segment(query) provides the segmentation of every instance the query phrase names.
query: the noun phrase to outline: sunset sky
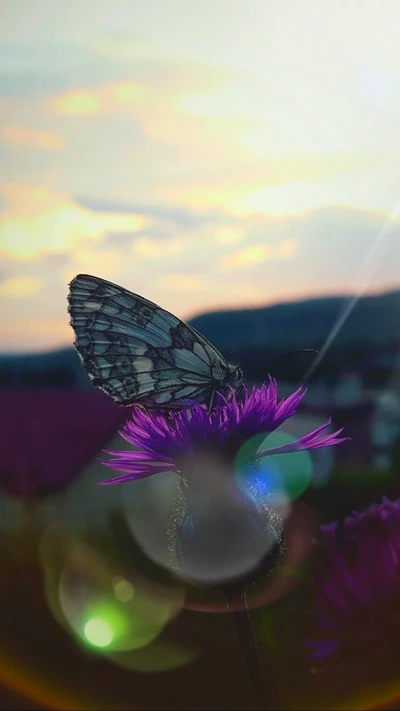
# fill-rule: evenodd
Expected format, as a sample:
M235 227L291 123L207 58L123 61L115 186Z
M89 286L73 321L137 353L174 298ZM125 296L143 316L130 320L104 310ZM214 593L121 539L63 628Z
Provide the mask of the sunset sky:
M115 281L185 318L210 309L266 304L329 293L359 293L400 288L400 19L396 0L115 0L0 0L0 351L40 351L73 343L66 308L67 283L80 271Z

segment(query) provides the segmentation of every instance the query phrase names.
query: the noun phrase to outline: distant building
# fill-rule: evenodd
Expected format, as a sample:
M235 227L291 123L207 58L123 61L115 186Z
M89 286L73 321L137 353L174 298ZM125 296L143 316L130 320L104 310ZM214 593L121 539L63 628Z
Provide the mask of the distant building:
M298 413L293 419L293 434L300 436L307 432L302 430L298 432L296 422L305 423L308 418L311 429L319 427L332 418L331 432L344 427L344 434L352 439L328 450L330 456L315 454L315 462L318 458L318 473L317 477L321 483L329 478L329 470L339 463L356 467L369 466L373 463L374 449L371 438L371 431L376 401L376 393L365 391L361 380L357 374L349 373L337 384L336 388L329 387L324 380L315 381L310 384L306 396L298 409ZM279 397L287 397L292 394L295 388L292 383L283 382L278 384Z
M350 372L343 375L339 380L332 392L332 403L337 406L342 407L352 407L362 402L364 397L364 388L362 380L359 374L355 372Z
M331 466L341 464L354 467L371 466L374 451L371 440L371 427L374 410L373 402L364 402L353 406L332 404L317 405L308 403L306 397L299 409L299 413L303 412L318 418L321 424L331 418L331 432L344 427L343 435L352 439L332 448L333 461Z
M373 464L379 469L386 469L390 466L393 447L400 435L400 397L398 393L390 390L385 390L378 395L371 425L371 438L373 449Z
M308 401L314 404L318 405L322 405L332 400L332 392L331 388L327 382L323 379L320 378L315 381L309 389L307 393L307 397Z

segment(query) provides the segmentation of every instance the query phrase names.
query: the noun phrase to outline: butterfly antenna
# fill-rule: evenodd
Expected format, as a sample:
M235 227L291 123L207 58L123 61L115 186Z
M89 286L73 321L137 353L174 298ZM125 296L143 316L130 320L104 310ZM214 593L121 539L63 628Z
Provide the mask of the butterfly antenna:
M313 353L318 355L319 351L315 349L296 349L296 350L280 353L272 355L259 357L245 362L239 365L240 368L259 361L267 359L290 355L297 353Z

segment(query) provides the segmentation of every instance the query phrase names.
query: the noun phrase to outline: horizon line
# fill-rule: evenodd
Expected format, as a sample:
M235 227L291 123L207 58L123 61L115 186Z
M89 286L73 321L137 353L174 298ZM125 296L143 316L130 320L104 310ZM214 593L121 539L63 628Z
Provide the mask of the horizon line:
M199 317L217 313L227 313L239 311L243 312L247 311L262 310L285 304L296 304L323 300L331 298L341 299L354 298L354 293L350 291L348 292L329 290L317 295L305 294L296 299L293 298L261 303L258 305L253 305L241 307L217 308L210 310L196 313L183 321L189 323ZM74 343L56 346L52 349L40 350L10 350L0 351L0 357L4 356L9 357L17 357L27 355L44 355L67 350L75 350ZM370 291L365 292L358 300L378 296L388 296L392 294L400 293L400 284L387 288L378 287Z

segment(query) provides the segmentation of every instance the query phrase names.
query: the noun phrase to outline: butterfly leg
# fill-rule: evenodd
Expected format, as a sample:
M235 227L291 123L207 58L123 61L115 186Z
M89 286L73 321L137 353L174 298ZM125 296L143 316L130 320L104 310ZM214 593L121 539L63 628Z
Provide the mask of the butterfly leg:
M216 397L216 390L214 389L211 394L210 400L208 408L208 414L210 414L211 413L215 403Z

